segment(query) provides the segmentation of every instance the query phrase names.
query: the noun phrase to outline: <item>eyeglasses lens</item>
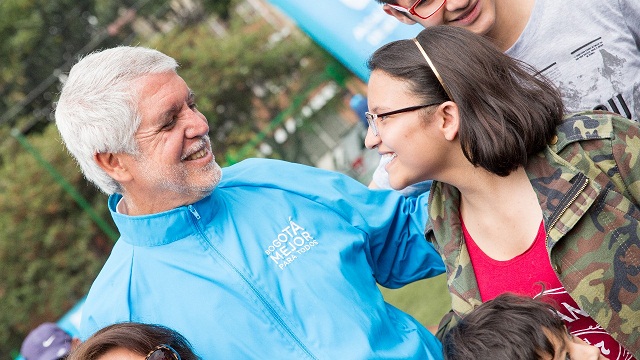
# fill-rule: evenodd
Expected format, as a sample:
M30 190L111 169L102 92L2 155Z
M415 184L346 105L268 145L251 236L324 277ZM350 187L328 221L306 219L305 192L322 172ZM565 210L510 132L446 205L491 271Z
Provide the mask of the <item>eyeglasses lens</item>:
M415 5L414 10L416 14L423 18L427 18L431 16L441 8L445 1L446 0L418 0L418 3Z
M367 112L366 111L365 116L369 125L369 127L372 131L373 132L374 136L378 136L378 132L376 122L376 116L373 114Z
M147 360L178 360L178 357L170 350L166 348L159 348L151 353L146 359Z

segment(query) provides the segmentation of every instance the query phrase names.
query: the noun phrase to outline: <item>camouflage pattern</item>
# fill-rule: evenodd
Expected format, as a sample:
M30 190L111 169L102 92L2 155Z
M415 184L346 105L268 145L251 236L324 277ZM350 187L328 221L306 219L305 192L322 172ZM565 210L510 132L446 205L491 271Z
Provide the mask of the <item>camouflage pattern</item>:
M579 113L568 117L558 126L556 135L545 150L530 160L526 170L542 209L547 236L546 243L553 269L568 292L581 308L638 359L640 359L640 226L640 129L638 124L614 114L596 111ZM432 187L429 202L429 219L425 234L442 256L445 263L453 310L442 319L437 335L441 339L458 320L482 302L468 252L464 243L459 217L460 192L452 186L437 182Z

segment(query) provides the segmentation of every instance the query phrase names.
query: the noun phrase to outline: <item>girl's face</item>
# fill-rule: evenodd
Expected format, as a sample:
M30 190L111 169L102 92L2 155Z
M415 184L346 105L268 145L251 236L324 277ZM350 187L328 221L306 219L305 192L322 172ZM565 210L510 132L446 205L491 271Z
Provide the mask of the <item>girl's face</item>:
M379 154L390 159L385 168L389 175L390 186L396 189L401 189L409 185L426 180L438 180L438 174L444 167L447 157L447 150L450 146L438 128L439 120L435 115L440 105L434 105L421 109L399 113L392 115L379 117L375 120L378 131L377 137L370 127L364 142L368 149L377 149ZM408 85L405 81L392 77L380 70L375 70L371 74L368 84L368 100L369 112L375 114L382 114L396 110L421 105L425 102L410 92Z

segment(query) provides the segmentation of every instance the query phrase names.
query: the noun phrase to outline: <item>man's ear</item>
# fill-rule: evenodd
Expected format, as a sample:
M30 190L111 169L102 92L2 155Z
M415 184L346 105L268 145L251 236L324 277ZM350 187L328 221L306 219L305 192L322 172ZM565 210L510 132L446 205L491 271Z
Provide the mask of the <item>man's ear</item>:
M437 114L440 118L440 129L445 139L449 141L453 141L457 137L459 129L460 123L459 109L456 103L452 101L448 101L438 106Z
M399 21L406 24L411 25L416 24L416 21L408 17L406 13L401 12L391 7L387 4L384 4L383 7L384 12L394 17Z
M119 183L122 183L131 180L132 176L127 169L123 161L124 154L117 154L106 152L103 153L98 153L94 154L94 161L110 176Z

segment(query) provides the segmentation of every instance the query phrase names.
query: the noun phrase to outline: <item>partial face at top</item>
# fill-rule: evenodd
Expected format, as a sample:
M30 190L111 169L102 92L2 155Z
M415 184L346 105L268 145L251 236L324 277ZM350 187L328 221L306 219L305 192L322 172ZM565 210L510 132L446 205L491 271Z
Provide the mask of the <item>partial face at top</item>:
M145 76L135 82L139 95L138 111L142 118L141 123L135 135L139 150L138 155L118 154L127 172L126 181L121 181L125 190L125 199L131 200L136 208L136 213L153 213L170 209L195 202L209 194L215 188L221 177L221 168L215 163L208 134L209 127L206 118L197 110L193 93L187 86L183 79L174 73L165 73Z
M394 9L388 5L383 6L385 11L399 20L406 23L412 23L416 22L425 27L440 25L449 25L461 27L479 34L487 34L495 24L496 20L496 15L495 0L419 0L416 6L416 0L397 0L398 5L406 9L411 9L415 4L419 14L423 17L434 14L425 19L418 16ZM425 9L424 12L420 12L420 8ZM431 10L437 10L435 13Z
M127 349L121 348L115 348L108 351L104 354L97 358L97 360L145 360L145 356L140 355L133 352Z
M444 169L444 164L447 160L447 150L450 146L449 142L443 139L434 115L440 105L434 105L419 109L375 118L378 133L377 137L370 127L367 133L365 144L368 148L377 150L379 154L390 159L385 168L389 175L389 181L392 188L401 189L420 181L438 179L438 172ZM368 84L368 98L369 112L375 114L382 114L400 109L423 105L423 100L411 93L406 82L390 76L385 72L375 69L371 74Z

